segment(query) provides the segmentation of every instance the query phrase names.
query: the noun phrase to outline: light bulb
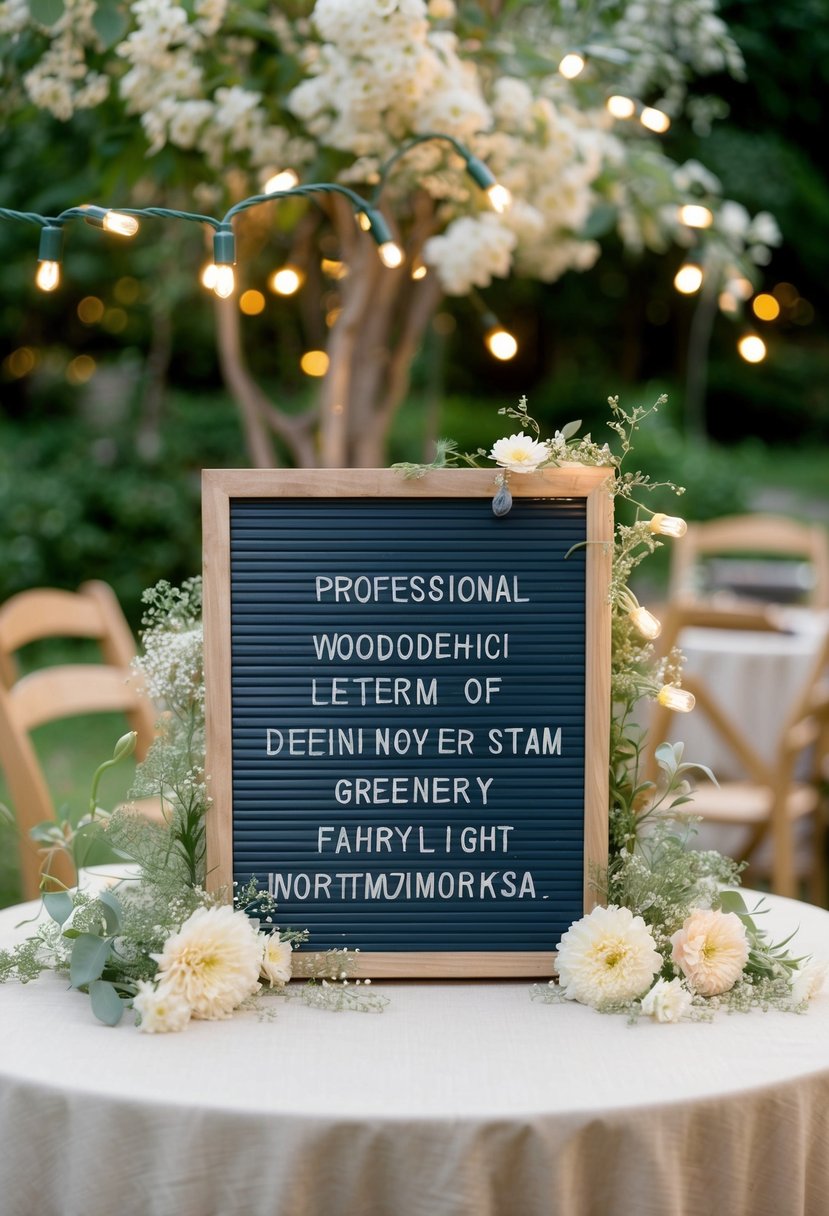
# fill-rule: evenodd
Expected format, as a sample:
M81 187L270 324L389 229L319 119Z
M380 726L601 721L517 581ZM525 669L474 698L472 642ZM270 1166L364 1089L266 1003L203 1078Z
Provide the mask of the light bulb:
M216 275L213 290L216 296L222 299L226 299L232 295L235 289L235 276L233 266L226 264L218 264L216 267Z
M679 268L673 280L676 290L683 294L693 294L699 290L703 281L703 272L701 267L694 263L687 263Z
M643 637L649 640L653 640L660 636L662 628L661 622L643 606L638 606L627 614L631 622Z
M713 214L709 208L700 204L684 204L679 208L678 217L681 222L689 227L701 229L710 227L713 222Z
M638 117L643 126L655 133L661 134L666 132L670 128L671 122L670 117L662 111L655 108L645 106Z
M426 277L428 270L426 266L422 262L418 262L413 268L411 272L411 278L416 281L421 280Z
M777 319L780 315L781 309L778 300L772 295L768 293L759 293L752 302L752 310L759 319L766 321L772 321Z
M304 275L302 271L291 265L287 265L274 272L269 281L269 286L274 293L287 297L296 293L304 282Z
M269 194L292 189L299 184L299 178L296 172L292 169L286 169L271 176L263 183L263 193Z
M695 705L695 697L689 691L667 683L660 690L657 696L657 701L665 707L676 712L691 712Z
M505 329L499 327L488 332L485 338L486 345L493 356L501 361L507 361L513 358L518 350L518 343L515 337Z
M509 209L512 203L512 195L508 188L497 182L487 189L486 192L491 206L498 214L502 214Z
M358 226L361 230L367 232L371 230L371 220L365 211L357 211L355 214L355 219Z
M49 260L41 260L38 264L35 280L37 287L44 292L49 292L53 291L58 287L60 279L60 262Z
M393 269L399 267L402 263L404 259L404 255L399 245L392 241L386 241L378 246L378 252L382 262L388 268Z
M200 279L202 284L206 289L211 290L215 288L217 279L218 269L214 262L209 262L203 268L201 272Z
M628 119L633 117L636 111L636 104L632 99L622 95L613 95L607 98L606 107L611 116L617 119Z
M576 52L570 52L563 57L558 66L558 71L567 79L574 79L579 76L584 69L586 61L582 55Z
M651 518L649 526L651 533L668 536L677 539L685 535L687 531L687 523L683 518L669 516L663 513L657 513Z
M749 363L756 364L761 362L766 358L767 352L766 344L760 336L755 334L746 334L739 340L737 345L738 351L743 360Z
M103 219L103 228L107 231L126 237L132 237L138 232L139 224L136 217L115 211L107 211Z

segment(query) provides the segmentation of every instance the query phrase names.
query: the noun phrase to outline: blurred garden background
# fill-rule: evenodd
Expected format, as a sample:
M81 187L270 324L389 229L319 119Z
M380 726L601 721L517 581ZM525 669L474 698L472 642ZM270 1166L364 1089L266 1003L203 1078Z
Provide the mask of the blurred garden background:
M513 192L512 218L492 216L459 157L438 140L420 143L390 171L381 205L406 260L388 272L367 237L334 201L290 198L249 211L237 227L237 288L230 300L217 300L199 281L211 250L199 225L148 218L130 242L75 221L66 235L58 290L37 290L38 232L26 221L0 220L0 601L29 586L75 587L89 577L111 582L134 629L140 622L142 589L164 578L176 583L199 570L201 468L275 464L375 464L432 458L437 437L451 435L466 450L489 446L505 429L497 410L524 395L549 434L575 418L601 442L609 439L607 397L645 405L667 392L668 403L637 438L635 465L687 487L680 513L693 520L758 508L829 522L829 335L827 331L829 200L822 112L829 71L829 0L794 0L782 7L737 0L685 0L577 3L422 0L136 0L4 0L0 5L0 207L47 216L82 203L179 209L216 215L287 170L280 183L342 181L369 197L386 162L414 136L445 131L469 146ZM55 754L57 798L85 800L85 780L114 741L80 726L44 741ZM0 828L0 905L16 895L9 827ZM677 289L677 272L691 264L703 272L693 291ZM682 204L706 208L702 227L681 220ZM648 577L658 584L666 569L657 558Z

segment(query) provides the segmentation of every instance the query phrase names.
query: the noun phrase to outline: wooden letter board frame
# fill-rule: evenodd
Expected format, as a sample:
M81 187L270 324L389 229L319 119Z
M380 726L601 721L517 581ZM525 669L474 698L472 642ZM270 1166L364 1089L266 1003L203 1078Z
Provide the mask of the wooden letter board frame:
M488 512L495 487L493 470L455 469L431 472L418 479L406 479L394 470L204 470L203 480L204 622L207 731L207 766L212 806L207 819L207 878L209 889L233 889L233 825L230 582L230 509L234 499L388 499L479 499L481 512ZM596 904L590 881L597 867L606 866L608 843L608 768L610 712L610 586L613 530L612 497L608 491L609 469L571 465L510 477L513 498L586 500L584 798L584 910ZM360 953L358 974L395 977L540 976L553 974L554 951L499 951L494 941L492 951L405 951Z

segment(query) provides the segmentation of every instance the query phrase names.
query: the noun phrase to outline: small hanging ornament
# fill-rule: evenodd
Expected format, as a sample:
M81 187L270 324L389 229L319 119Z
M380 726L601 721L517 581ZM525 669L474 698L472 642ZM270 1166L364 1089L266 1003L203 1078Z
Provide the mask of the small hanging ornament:
M507 515L512 507L512 496L506 484L505 478L500 481L499 487L492 501L492 510L494 515L499 518Z

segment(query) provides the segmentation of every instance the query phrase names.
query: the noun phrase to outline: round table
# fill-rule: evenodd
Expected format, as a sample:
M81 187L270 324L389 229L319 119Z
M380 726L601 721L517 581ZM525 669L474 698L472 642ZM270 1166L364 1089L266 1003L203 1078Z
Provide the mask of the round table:
M126 1024L111 1030L93 1021L86 998L66 991L66 981L49 973L33 984L0 986L0 1208L5 1216L484 1216L702 1216L826 1216L829 1185L829 994L817 997L804 1017L776 1012L718 1016L713 1023L658 1024L642 1019L637 1025L570 1003L555 1007L532 1001L526 982L382 982L391 1003L382 1015L330 1014L277 998L271 1019L245 1012L229 1022L197 1022L180 1035L144 1036ZM771 896L768 924L780 937L798 928L797 951L829 957L829 912ZM10 943L26 906L0 912L0 943Z
M779 613L786 632L689 627L682 631L677 644L685 656L685 672L698 678L723 707L730 720L735 721L760 754L770 757L778 750L782 730L810 678L829 625L828 613L802 609L788 609ZM719 779L728 780L745 776L738 759L718 735L710 721L701 714L676 715L672 724L675 737L685 742L685 759L706 763Z

